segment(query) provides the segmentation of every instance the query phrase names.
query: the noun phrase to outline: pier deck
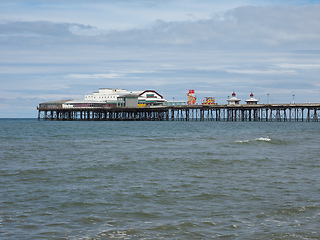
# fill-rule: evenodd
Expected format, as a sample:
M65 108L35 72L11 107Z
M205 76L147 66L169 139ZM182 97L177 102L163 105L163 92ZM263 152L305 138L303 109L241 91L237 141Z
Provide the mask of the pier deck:
M91 108L63 108L57 107L53 108L43 107L38 107L38 120L74 121L162 121L264 121L268 122L277 121L297 121L318 122L320 113L320 103L314 103L312 104L269 104L247 105L195 105L165 106L139 107L132 108L124 107L117 107L109 108L105 107Z

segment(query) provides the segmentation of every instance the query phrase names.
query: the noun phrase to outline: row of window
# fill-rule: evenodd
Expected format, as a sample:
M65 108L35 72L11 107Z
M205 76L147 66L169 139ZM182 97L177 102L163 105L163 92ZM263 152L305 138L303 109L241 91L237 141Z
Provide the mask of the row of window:
M87 98L85 99L98 99L96 98L103 99L108 99L112 98L113 99L117 99L118 96L109 96L111 95L107 96L101 96L97 97L97 96L90 95L85 97ZM158 97L153 94L148 94L147 93L146 98L156 98Z
M118 97L116 96L99 96L99 99L104 99L111 98L115 99ZM92 98L96 99L98 97L94 96L86 96L86 98Z

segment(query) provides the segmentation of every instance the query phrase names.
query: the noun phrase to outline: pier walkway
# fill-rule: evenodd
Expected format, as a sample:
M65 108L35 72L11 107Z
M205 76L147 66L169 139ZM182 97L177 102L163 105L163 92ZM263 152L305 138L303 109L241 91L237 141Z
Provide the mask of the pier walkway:
M320 103L312 103L308 104L268 104L246 105L189 105L171 106L131 107L117 107L109 108L105 107L89 108L66 108L58 107L54 108L42 107L38 107L38 120L74 121L162 121L254 121L277 122L295 121L318 122L320 115Z

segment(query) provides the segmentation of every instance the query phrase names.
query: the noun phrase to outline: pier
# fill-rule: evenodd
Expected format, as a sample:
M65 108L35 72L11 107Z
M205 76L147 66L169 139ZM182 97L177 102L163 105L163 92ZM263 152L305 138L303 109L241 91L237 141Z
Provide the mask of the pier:
M318 122L320 114L320 103L309 103L307 104L265 104L249 105L245 104L233 105L190 105L168 106L133 107L91 107L85 108L81 107L77 108L47 107L37 106L38 114L38 120L71 121L219 121L242 122L250 121L261 122L296 122L300 121L305 122Z

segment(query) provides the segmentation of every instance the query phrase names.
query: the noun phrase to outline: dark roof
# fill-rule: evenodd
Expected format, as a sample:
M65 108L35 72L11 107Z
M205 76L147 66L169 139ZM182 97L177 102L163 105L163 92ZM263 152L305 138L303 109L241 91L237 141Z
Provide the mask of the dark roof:
M161 96L159 97L163 99L163 96L156 92L157 91L151 90L146 90L139 94L139 96L140 96L147 92L152 92L158 95L159 96Z
M124 94L126 95L122 95L117 98L138 98L139 96L135 94Z

